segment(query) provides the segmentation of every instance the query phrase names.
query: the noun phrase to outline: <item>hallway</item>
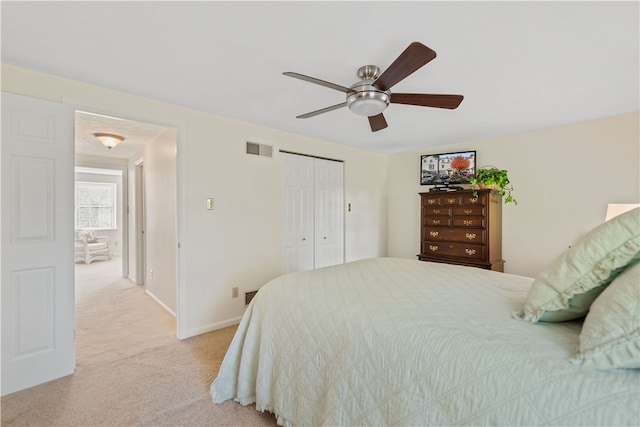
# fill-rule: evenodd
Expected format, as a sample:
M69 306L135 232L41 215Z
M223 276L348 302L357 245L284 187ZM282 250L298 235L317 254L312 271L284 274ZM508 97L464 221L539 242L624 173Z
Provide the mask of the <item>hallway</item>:
M129 280L121 277L122 257L114 257L107 261L96 261L90 264L75 263L76 315L76 367L79 368L88 364L109 362L142 352L146 349L176 341L175 318L155 302L152 298L145 294L143 287L135 285Z

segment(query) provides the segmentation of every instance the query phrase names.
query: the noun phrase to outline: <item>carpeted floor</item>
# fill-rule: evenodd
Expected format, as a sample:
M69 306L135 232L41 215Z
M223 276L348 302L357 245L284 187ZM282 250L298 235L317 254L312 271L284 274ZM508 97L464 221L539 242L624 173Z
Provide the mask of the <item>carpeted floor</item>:
M115 258L110 261L95 262L89 265L76 264L76 371L73 375L2 397L1 402L1 426L270 426L276 426L275 417L271 414L258 412L253 405L246 407L229 401L219 405L212 403L208 389L216 375L236 327L227 328L180 341L175 338L175 319L144 293L143 289L120 277L121 258Z

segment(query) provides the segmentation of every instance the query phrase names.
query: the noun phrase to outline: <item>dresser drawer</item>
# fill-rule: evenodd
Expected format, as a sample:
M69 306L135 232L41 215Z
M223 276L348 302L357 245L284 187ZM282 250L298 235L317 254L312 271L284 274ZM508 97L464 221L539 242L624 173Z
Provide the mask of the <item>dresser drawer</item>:
M440 196L435 195L433 196L423 196L422 199L422 204L423 208L425 207L440 206L441 202L441 200Z
M451 192L443 195L431 195L423 197L423 207L438 206L459 206L462 202L461 196L455 194L455 192Z
M485 208L482 206L463 206L461 207L457 207L452 209L453 215L456 216L485 216Z
M447 227L451 225L451 218L447 216L427 216L423 217L423 225L428 226L430 225L435 226Z
M457 228L423 227L422 239L435 242L463 242L479 244L486 243L486 230L482 229L476 230L468 230Z
M437 205L432 205L434 206L423 206L422 211L422 215L426 217L429 216L429 217L434 216L450 216L452 212L451 208Z
M485 217L454 217L452 223L454 227L473 228L485 228Z
M445 195L441 196L441 204L447 206L461 205L461 200L460 196L459 196L451 194L449 195Z
M488 203L486 203L487 199L487 194L485 193L479 193L478 196L473 196L473 194L468 194L461 197L461 204L464 205L468 205L477 206L479 205L484 206Z
M486 245L481 245L458 243L450 243L430 242L422 241L422 253L428 256L450 256L469 259L478 261L482 261L486 259Z

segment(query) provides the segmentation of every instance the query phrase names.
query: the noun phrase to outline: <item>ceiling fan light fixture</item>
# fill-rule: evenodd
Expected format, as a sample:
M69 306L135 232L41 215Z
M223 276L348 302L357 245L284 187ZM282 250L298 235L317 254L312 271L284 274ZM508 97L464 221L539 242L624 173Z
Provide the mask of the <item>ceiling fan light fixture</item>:
M389 93L375 90L368 90L364 91L351 93L347 97L347 105L350 110L356 114L369 117L371 116L375 116L381 113L388 107L390 100Z
M125 138L119 135L107 133L95 133L94 136L106 147L110 150L111 149L123 142Z
M346 98L345 102L297 116L296 118L304 119L315 116L347 106L353 113L368 117L371 131L376 132L387 127L387 122L382 112L392 103L437 108L456 109L463 99L462 95L404 93L396 93L392 96L389 89L425 65L436 57L436 52L419 42L412 42L393 62L384 72L380 73L380 69L374 65L366 65L358 69L357 73L360 80L348 88L329 82L294 72L285 72L284 75L295 78L346 93Z

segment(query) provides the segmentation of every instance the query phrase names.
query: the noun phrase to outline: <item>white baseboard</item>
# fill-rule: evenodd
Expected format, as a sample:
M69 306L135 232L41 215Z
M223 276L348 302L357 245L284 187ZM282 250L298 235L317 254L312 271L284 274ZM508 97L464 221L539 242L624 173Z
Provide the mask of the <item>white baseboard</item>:
M221 329L239 324L242 318L242 316L233 318L203 326L186 331L186 336L179 339L184 339L192 337L198 335L216 330Z
M148 295L153 299L162 307L167 311L174 317L176 317L176 313L167 306L160 300L157 297L147 290L145 290L145 293Z

